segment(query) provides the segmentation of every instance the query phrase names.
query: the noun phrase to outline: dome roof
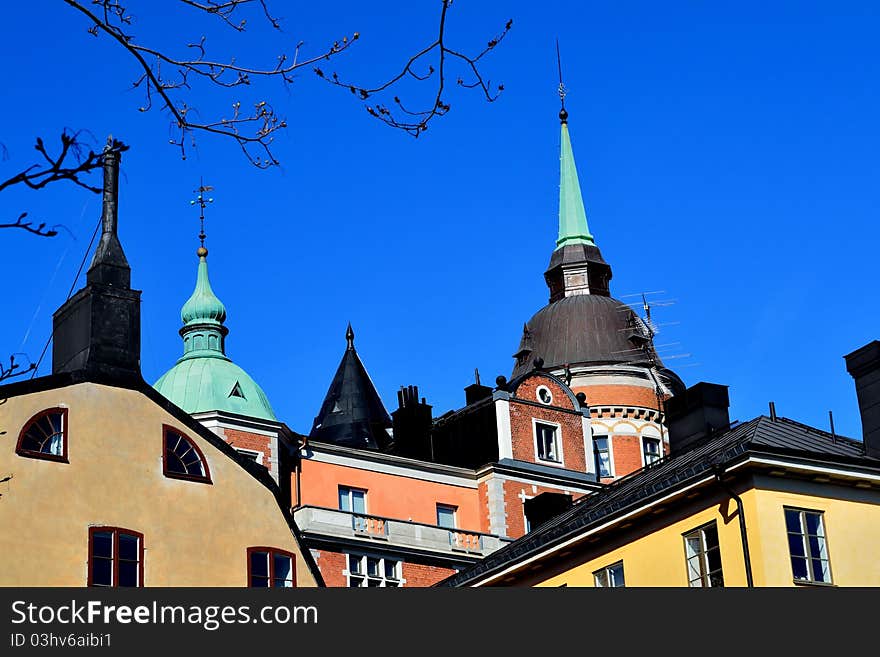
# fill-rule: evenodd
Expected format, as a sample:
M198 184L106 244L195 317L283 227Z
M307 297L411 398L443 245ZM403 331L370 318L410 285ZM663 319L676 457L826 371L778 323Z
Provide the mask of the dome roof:
M212 291L208 276L207 249L200 247L197 253L199 260L195 290L182 308L181 317L184 324L179 333L184 341L184 353L177 363L154 384L154 388L172 402L190 414L208 411L224 411L257 418L272 420L276 419L265 393L243 369L231 361L225 354L225 340L228 330L223 324L226 318L225 307Z
M225 357L183 357L153 385L165 397L190 414L207 411L224 411L261 419L276 420L275 415L264 392L243 369Z
M532 369L534 360L540 357L544 361L543 370L561 369L564 365L629 363L646 364L653 360L659 368L662 364L645 339L646 332L640 318L625 304L610 297L588 294L579 294L565 297L547 305L535 314L526 324L520 351L522 357L514 368L513 377L518 376Z

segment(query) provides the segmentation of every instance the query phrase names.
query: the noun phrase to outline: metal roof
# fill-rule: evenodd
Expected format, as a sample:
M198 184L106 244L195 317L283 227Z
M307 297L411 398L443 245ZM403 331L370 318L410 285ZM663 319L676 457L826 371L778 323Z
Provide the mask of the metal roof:
M751 453L768 453L828 462L850 463L880 472L880 460L866 457L861 442L828 433L785 418L772 419L761 416L748 422L732 426L695 443L684 452L668 456L649 466L609 484L603 489L579 499L571 508L466 570L439 582L439 586L460 586L522 560L554 544L569 538L619 514L667 494L713 472L714 468L731 463Z

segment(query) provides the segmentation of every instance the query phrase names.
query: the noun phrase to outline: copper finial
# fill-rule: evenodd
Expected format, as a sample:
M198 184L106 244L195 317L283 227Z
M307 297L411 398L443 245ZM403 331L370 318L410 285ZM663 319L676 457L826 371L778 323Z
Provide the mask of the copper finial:
M212 203L214 199L205 197L203 193L213 190L213 186L205 186L200 178L200 185L198 189L194 190L198 195L195 200L190 201L190 205L198 205L200 209L200 232L199 234L200 246L197 250L197 254L200 258L207 256L208 251L205 245L205 240L206 236L204 226L205 217L204 210L207 204Z

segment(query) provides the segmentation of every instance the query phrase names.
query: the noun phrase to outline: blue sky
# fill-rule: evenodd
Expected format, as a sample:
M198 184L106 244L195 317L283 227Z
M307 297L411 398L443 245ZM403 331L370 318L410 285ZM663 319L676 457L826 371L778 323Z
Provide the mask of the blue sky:
M878 337L876 237L880 140L877 40L880 6L871 2L739 2L736 6L697 2L455 2L449 12L447 39L454 46L473 53L512 17L514 29L484 64L485 75L506 88L498 101L486 104L476 92L453 88L446 97L453 109L417 140L379 124L345 91L329 87L307 71L291 86L259 85L235 97L197 88L191 97L207 117L238 98L245 104L269 97L291 126L274 146L282 167L260 172L249 165L231 142L203 137L185 161L168 142L168 117L157 111L139 113L135 63L107 40L86 34L86 21L63 4L44 0L7 6L3 28L4 100L0 108L7 159L0 163L0 178L31 162L34 137L51 142L63 127L89 130L99 145L109 132L132 147L123 157L119 232L132 268L132 286L142 290L143 373L153 383L181 354L179 309L195 286L198 215L189 204L200 177L215 187L207 226L211 283L228 310L228 354L263 386L280 420L307 434L344 350L346 323L353 322L358 350L390 411L400 385L418 385L438 414L462 405L476 366L485 382L510 373L523 322L548 301L542 275L554 247L558 198L558 106L554 39L561 40L572 139L592 233L614 271L611 294L628 302L650 290L676 303L655 308L662 354L689 385L702 380L730 385L731 418L745 420L764 412L773 399L779 414L825 428L832 409L838 433L861 436L854 386L841 356ZM435 35L438 1L381 3L275 3L286 32L274 35L253 15L245 37L198 19L174 2L130 3L139 39L174 49L208 32L211 50L257 62L301 39L305 55L357 30L362 38L329 69L368 86L382 80ZM7 190L2 197L3 218L22 213L66 228L51 241L3 230L3 320L0 324L0 353L25 352L35 361L51 331L51 314L65 299L100 211L100 197L60 184L43 191ZM407 87L405 99L417 99L420 89ZM50 354L38 372L50 372Z

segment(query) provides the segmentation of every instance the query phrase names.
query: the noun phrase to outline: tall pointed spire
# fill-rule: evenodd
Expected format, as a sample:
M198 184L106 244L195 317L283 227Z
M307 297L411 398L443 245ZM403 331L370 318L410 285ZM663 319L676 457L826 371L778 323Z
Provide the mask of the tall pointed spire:
M556 243L558 248L568 244L581 244L596 245L589 230L568 129L568 114L564 102L567 91L563 83L558 40L557 41L557 58L559 74L559 84L558 91L561 102L561 109L559 115L561 126L560 165L559 228L558 238Z

